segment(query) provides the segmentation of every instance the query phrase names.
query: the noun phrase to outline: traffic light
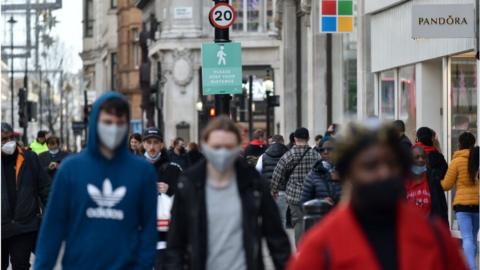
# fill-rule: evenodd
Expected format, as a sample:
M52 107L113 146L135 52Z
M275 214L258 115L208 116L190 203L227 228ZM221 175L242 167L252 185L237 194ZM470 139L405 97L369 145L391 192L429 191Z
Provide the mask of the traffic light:
M84 106L84 123L88 123L88 121L89 115L92 109L92 104L88 104L87 106Z
M216 108L214 107L210 107L209 110L209 117L213 118L216 117L217 111L216 113Z
M27 114L28 122L35 122L37 119L37 102L29 101L27 101Z
M27 93L25 88L20 88L18 94L18 112L19 122L19 126L23 128L27 126L28 121L26 111L27 113Z

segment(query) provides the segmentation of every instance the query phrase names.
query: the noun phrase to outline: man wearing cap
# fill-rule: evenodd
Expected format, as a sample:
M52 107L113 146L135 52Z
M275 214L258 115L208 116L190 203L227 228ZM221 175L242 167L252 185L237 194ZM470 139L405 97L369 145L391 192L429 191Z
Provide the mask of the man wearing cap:
M48 132L46 131L41 130L37 132L37 137L30 145L30 149L38 155L49 150L46 141Z
M1 123L1 177L2 181L1 194L2 216L2 241L1 245L2 255L2 269L7 269L10 262L13 269L29 269L30 265L30 255L34 250L41 219L41 208L45 206L50 188L50 179L42 167L37 156L32 152L21 148L15 141L12 127L6 123Z
M172 197L175 193L175 191L179 177L182 172L182 168L177 164L170 161L168 157L167 152L165 149L163 138L159 129L154 127L150 127L144 131L142 141L143 139L143 147L145 151L144 157L155 167L158 175L157 184L157 189L158 195L165 194L169 197ZM164 257L165 252L168 228L159 228L158 219L157 221L158 237L156 258L155 263L155 269L158 270L163 269Z
M301 194L303 189L303 182L308 173L310 172L316 162L322 158L317 151L312 151L312 148L308 145L309 137L309 131L305 128L298 128L294 133L295 145L286 153L282 157L279 161L272 175L271 188L273 196L277 197L279 190L286 190L287 201L292 217L292 224L295 230L295 239L297 244L303 230L303 218L302 207L300 203Z

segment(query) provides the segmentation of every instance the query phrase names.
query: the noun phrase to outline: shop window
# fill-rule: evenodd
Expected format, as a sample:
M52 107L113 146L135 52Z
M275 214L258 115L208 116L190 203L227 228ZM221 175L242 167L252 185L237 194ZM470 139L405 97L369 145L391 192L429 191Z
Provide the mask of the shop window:
M399 90L398 104L399 112L398 119L403 120L406 126L406 135L413 141L416 135L416 105L415 101L416 99L415 76L415 66L407 66L399 69L399 76L398 80Z
M470 57L455 57L451 58L450 72L451 80L450 98L451 108L450 129L451 139L448 152L451 157L459 148L458 137L464 132L471 132L476 138L477 132L477 87L478 79L476 76L476 64L474 56ZM459 230L458 225L454 211L452 208L451 217L451 226L453 230ZM453 200L455 195L455 189L453 189L451 200L448 204L453 205Z
M452 58L451 67L451 145L451 149L450 153L454 154L454 151L458 150L458 139L461 133L468 131L477 136L477 91L476 64L474 57L471 58Z
M380 80L379 84L380 88L380 115L381 119L395 119L395 74L394 70L389 70L380 73Z

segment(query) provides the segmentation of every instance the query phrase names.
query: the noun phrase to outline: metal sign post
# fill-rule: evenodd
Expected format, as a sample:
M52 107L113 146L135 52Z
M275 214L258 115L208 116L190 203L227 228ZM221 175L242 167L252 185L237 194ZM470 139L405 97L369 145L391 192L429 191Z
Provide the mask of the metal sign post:
M229 27L235 22L236 14L232 7L228 4L228 0L214 0L215 6L211 10L209 14L209 18L210 22L215 29L214 42L217 43L227 43L231 42L229 38ZM215 97L215 104L216 110L218 114L230 115L230 104L231 96L228 94L216 94Z

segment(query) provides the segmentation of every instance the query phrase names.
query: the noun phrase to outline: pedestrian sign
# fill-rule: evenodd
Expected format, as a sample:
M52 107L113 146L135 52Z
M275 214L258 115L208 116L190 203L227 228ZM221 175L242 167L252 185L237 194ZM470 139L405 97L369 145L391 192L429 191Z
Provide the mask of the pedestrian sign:
M242 94L242 72L241 49L240 43L204 43L202 46L202 79L203 95L222 94Z

